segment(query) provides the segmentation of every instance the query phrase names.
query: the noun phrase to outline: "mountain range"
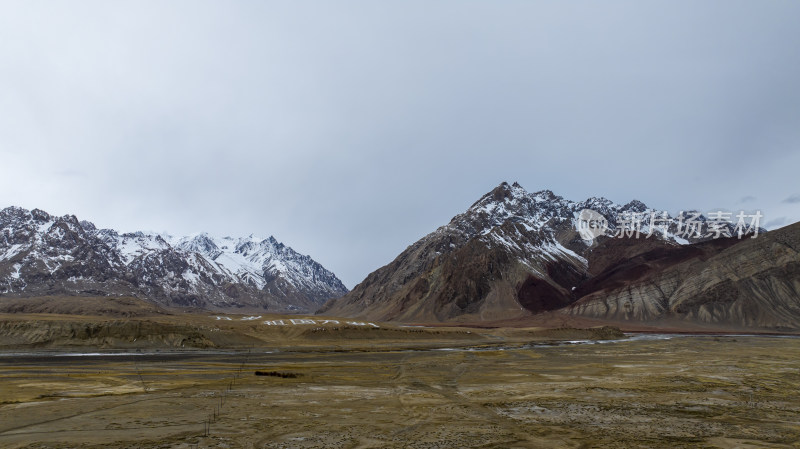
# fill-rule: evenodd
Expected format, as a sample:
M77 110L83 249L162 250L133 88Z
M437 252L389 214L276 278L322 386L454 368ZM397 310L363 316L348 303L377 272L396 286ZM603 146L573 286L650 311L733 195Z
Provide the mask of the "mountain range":
M54 297L136 297L161 306L232 312L308 313L410 323L510 323L528 325L543 317L629 323L691 323L702 326L778 330L800 329L800 222L768 233L752 223L747 227L693 210L673 216L634 200L622 205L598 196L574 202L546 190L530 193L516 183L502 183L445 224L408 247L391 262L371 273L350 292L331 271L273 238L217 237L204 233L181 237L145 232L125 233L104 229L70 215L59 217L41 211L10 207L0 211L0 298ZM5 302L15 307L25 302Z
M766 234L756 226L744 230L741 236L735 223L716 220L696 212L672 216L660 213L659 226L646 220L633 233L634 216L647 217L657 212L636 199L623 205L596 196L580 202L567 200L548 190L530 193L517 184L502 183L447 223L410 246L387 265L375 271L343 297L330 300L317 313L381 320L427 323L438 322L486 322L524 319L544 312L608 320L651 322L668 320L749 327L796 328L800 325L800 265L799 224ZM593 239L579 233L578 219L584 210L594 211L606 224ZM689 227L685 216L693 216L696 229Z
M122 233L109 229L99 229L89 221L80 221L73 215L53 216L41 210L10 207L0 210L0 297L64 296L132 296L170 307L186 307L216 310L267 311L275 313L312 312L328 299L346 294L347 289L335 275L307 255L302 255L271 237L264 239L253 237L214 237L204 233L181 237L142 232Z

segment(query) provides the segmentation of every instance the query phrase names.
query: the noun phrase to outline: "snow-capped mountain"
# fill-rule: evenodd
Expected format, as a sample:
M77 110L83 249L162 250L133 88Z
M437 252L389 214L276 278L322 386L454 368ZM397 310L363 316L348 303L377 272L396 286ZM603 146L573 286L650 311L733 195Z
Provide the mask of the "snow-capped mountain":
M187 306L221 310L229 308L263 310L274 312L311 312L326 300L343 295L347 290L338 278L308 256L299 254L273 237L262 239L251 236L243 238L213 237L203 233L186 237L179 237L139 232L121 234L111 229L97 229L93 224L70 215L60 217L52 216L43 211L10 207L0 211L0 296L101 295L127 295L139 297L170 306Z
M622 206L604 198L592 198L578 202L567 200L548 190L529 193L518 184L502 183L449 222L410 246L392 262L372 273L344 297L329 301L318 313L359 316L377 320L429 321L506 319L561 308L574 301L573 288L615 261L648 249L677 247L711 239L707 217L694 212L676 217L651 209L636 199ZM594 210L608 223L595 238L587 240L578 231L580 213L586 209ZM730 234L735 230L731 223L721 223L719 228Z
M173 246L180 250L201 255L207 260L211 260L242 282L258 289L271 292L282 283L300 291L313 292L317 298L340 296L348 291L336 276L316 262L309 256L299 254L291 248L279 242L272 236L266 239L257 238L252 235L244 238L212 237L205 233L170 240ZM275 283L279 278L281 283Z
M606 218L607 226L602 235L613 238L623 231L633 237L637 233L642 238L653 238L679 244L693 243L709 239L709 219L697 211L687 211L680 217L674 217L663 211L654 209L637 200L621 205L602 197L593 197L581 202L570 201L547 190L529 193L517 183L510 185L504 183L477 201L465 212L453 218L449 224L438 229L435 233L462 233L465 237L486 236L485 241L505 245L517 240L517 236L500 233L502 225L508 222L519 224L526 232L541 231L548 242L557 248L561 245L555 235L559 232L577 228L580 211L589 209ZM734 233L734 226L729 222L721 225L728 234ZM697 224L694 228L689 227L689 218ZM593 242L587 241L584 246L591 246ZM510 231L515 232L516 227Z

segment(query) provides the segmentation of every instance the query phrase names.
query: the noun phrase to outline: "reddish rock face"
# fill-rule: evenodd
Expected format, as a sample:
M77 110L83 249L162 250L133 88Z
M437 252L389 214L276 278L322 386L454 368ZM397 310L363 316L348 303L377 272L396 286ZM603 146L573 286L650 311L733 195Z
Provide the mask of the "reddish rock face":
M640 321L679 320L718 326L780 330L792 330L800 328L800 222L752 239L722 239L681 247L656 249L611 265L580 287L579 300L560 312L571 315L612 320Z

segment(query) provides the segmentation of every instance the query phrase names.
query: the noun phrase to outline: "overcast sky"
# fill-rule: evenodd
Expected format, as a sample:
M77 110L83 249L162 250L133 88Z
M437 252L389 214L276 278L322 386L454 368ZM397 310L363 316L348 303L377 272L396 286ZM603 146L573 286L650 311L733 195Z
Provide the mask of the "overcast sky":
M350 288L419 238L448 221L502 181L517 181L530 192L547 188L572 200L601 195L621 203L636 198L659 210L761 209L770 228L800 221L800 2L794 1L398 1L74 1L0 1L0 206L38 207L56 215L71 214L120 231L148 230L181 234L203 231L221 235L271 235L332 269Z

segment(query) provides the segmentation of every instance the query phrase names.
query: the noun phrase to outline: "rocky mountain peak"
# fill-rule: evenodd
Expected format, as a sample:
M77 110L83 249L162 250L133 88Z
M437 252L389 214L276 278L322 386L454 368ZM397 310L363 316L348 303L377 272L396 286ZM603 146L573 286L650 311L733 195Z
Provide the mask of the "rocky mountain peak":
M51 220L51 216L46 212L42 210L38 209L32 209L34 210L30 211L30 215L34 221L41 222L46 222Z
M280 250L284 248L284 244L278 241L274 236L270 236L267 240L271 245Z
M502 182L502 183L489 192L472 205L474 207L478 205L492 203L502 203L513 199L515 189L506 182Z
M176 242L175 246L183 250L193 252L197 252L211 256L213 260L220 251L215 242L211 239L207 233L204 232L185 237L180 239Z
M550 189L544 189L533 193L532 195L535 200L539 202L546 202L559 200L563 200L563 198L555 194Z
M96 226L91 222L85 220L81 220L79 223L84 230L88 232L92 232L97 230Z
M624 206L623 206L621 210L627 212L635 212L639 213L647 211L648 209L647 205L642 202L638 200L634 199L628 203Z

